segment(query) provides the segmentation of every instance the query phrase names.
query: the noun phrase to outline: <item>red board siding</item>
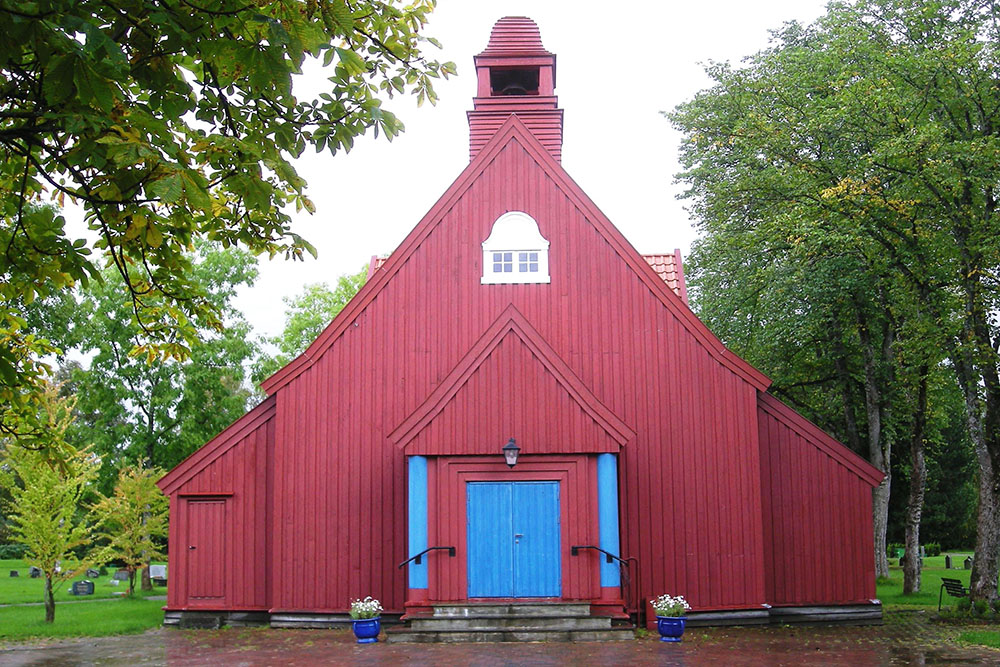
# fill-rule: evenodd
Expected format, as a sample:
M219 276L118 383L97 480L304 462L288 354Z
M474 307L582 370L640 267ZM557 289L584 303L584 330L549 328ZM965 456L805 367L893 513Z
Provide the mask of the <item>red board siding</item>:
M447 212L386 285L313 365L278 390L278 443L275 462L275 562L288 565L276 569L276 607L284 609L344 609L352 597L375 595L390 609L402 609L406 581L394 565L406 558L405 458L386 438L450 372L503 310L513 304L597 398L639 435L621 451L622 552L639 558L647 591L683 593L699 608L747 607L764 603L755 400L755 388L718 363L596 229L586 214L565 195L516 141L511 141ZM550 285L481 285L481 245L499 214L522 209L535 218L550 243ZM538 395L513 385L463 405L470 419L501 424L503 411L556 420L572 419L569 402L535 405ZM461 419L444 420L432 438L460 452L470 435ZM495 445L497 453L507 438L521 434L503 432ZM321 572L320 584L297 571Z
M170 552L171 584L168 590L168 609L202 608L223 609L265 609L269 607L270 566L267 524L264 520L270 501L270 462L273 458L275 427L273 409L261 413L254 410L240 421L264 414L254 429L242 432L224 447L214 460L197 470L190 478L171 493ZM224 590L221 598L206 594L206 590ZM226 431L238 431L239 422Z
M563 110L553 108L536 110L516 110L518 116L553 157L557 161L561 161ZM496 110L487 109L467 111L470 132L470 160L474 159L513 112L511 108ZM508 102L508 107L513 105Z
M846 448L840 453L827 451L821 440L830 438L800 417L796 418L773 397L762 395L759 422L761 449L761 478L763 486L763 517L767 594L769 603L776 606L864 603L875 597L874 546L871 528L871 483L854 470Z
M171 494L175 518L185 498L226 496L226 608L283 611L346 611L351 599L373 595L390 611L403 611L406 573L395 566L407 557L405 447L429 455L431 540L463 544L462 461L482 468L467 474L503 472L499 450L509 437L519 438L526 456L508 478L537 479L542 466L564 459L563 468L544 471L572 486L563 507L565 595L600 595L591 567L568 556L569 543L593 542L597 509L592 466L594 452L618 451L622 556L639 558L644 599L663 592L685 595L696 609L757 609L763 604L828 604L868 599L855 591L865 574L860 560L871 560L869 490L878 475L844 454L843 449L759 392L767 379L723 348L552 161L537 140L515 119L506 125L356 298L306 352L264 384L275 395L167 476L160 485ZM513 209L527 212L550 244L550 284L482 285L481 246L498 216ZM464 591L464 568L434 559L431 597L457 597ZM183 544L190 528L182 519L171 525L171 545ZM183 585L171 590L171 607L185 599ZM838 535L837 552L821 542L823 535ZM828 497L842 508L840 517L828 511ZM497 345L482 345L491 330Z

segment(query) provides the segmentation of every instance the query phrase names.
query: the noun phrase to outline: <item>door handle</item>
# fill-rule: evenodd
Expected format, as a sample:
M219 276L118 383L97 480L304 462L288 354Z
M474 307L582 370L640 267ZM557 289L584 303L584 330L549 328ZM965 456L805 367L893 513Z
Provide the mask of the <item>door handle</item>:
M189 550L195 550L196 548L197 547L193 545L189 545Z

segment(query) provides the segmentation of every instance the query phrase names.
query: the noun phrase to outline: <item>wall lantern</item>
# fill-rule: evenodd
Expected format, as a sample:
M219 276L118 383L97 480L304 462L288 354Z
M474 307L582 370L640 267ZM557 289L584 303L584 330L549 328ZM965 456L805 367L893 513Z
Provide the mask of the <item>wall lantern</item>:
M520 449L521 448L517 446L514 438L510 438L507 444L502 449L506 464L511 468L515 467Z

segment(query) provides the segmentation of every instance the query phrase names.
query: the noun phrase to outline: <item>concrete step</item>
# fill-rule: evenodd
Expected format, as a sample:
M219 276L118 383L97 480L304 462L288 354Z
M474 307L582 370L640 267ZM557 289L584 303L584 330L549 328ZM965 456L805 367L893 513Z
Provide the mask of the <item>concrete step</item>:
M433 609L434 617L493 616L507 616L511 615L548 617L559 616L585 616L590 614L590 603L557 602L545 603L511 602L513 603L478 603L434 604Z
M410 619L410 628L414 630L429 631L515 630L603 630L611 628L611 618L584 615L548 616L530 616L518 614L467 616L415 617Z
M622 628L599 630L544 630L510 629L463 631L424 631L409 629L396 629L386 632L386 642L391 643L459 643L499 642L577 642L634 640L632 629Z

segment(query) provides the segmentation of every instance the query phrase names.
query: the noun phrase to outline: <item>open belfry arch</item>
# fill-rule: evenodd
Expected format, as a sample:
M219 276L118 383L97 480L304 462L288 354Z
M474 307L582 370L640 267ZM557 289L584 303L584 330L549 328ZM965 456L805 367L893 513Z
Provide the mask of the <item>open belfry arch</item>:
M168 623L205 617L280 625L328 625L344 617L351 599L373 595L389 613L417 620L446 606L530 601L595 617L653 619L647 600L660 593L683 594L693 607L692 622L758 623L821 619L877 622L882 614L875 597L871 495L882 474L769 394L767 378L726 348L688 308L680 253L641 256L561 167L563 113L555 96L556 56L544 49L537 26L525 17L498 20L485 50L475 57L477 93L469 113L470 163L391 255L372 262L367 283L306 351L262 384L268 398L159 481L171 500L171 582L166 609ZM501 451L508 443L519 452L512 468Z

